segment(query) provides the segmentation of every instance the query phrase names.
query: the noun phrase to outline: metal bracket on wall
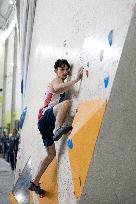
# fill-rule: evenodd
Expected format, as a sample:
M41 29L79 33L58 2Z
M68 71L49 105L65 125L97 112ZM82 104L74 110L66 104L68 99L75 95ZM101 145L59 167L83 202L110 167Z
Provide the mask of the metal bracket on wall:
M30 194L28 189L30 185L30 181L32 180L32 170L31 157L30 157L27 162L23 170L14 187L12 191L12 192L18 203L19 204L26 204L30 203Z

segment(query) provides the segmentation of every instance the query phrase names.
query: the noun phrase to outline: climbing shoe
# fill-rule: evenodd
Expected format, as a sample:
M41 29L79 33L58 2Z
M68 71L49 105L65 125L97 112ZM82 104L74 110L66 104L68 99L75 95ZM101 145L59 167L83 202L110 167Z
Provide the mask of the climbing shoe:
M67 126L69 125L65 126L64 126L57 129L54 134L53 139L54 141L58 141L62 136L63 134L67 134L68 132L72 130L72 126Z
M34 184L31 180L29 188L30 191L33 191L41 197L44 197L45 196L45 192L42 188L41 190L40 184L38 185Z

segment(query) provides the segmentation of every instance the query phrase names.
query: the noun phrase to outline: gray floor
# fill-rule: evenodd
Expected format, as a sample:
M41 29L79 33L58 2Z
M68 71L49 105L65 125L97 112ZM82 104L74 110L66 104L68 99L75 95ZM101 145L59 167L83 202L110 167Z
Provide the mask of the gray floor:
M9 204L8 195L8 193L12 190L14 182L14 175L12 171L11 170L9 163L7 163L4 159L0 158L0 204Z

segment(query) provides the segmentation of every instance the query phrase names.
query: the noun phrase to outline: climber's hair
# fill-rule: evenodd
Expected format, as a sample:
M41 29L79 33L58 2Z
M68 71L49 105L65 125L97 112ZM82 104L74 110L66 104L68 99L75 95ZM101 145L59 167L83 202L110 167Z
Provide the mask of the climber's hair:
M59 59L55 62L54 66L55 70L59 68L57 67L63 67L61 66L67 65L69 69L70 67L71 69L71 67L67 60L65 59Z

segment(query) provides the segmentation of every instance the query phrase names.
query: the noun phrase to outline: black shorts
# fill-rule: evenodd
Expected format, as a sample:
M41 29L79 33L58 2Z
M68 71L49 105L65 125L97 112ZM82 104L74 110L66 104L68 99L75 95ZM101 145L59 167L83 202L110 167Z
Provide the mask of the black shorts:
M52 146L50 145L54 144L53 135L53 131L55 127L55 123L56 119L53 112L53 107L48 109L47 109L42 117L38 122L38 128L40 132L40 133L42 136L43 142L45 147Z

